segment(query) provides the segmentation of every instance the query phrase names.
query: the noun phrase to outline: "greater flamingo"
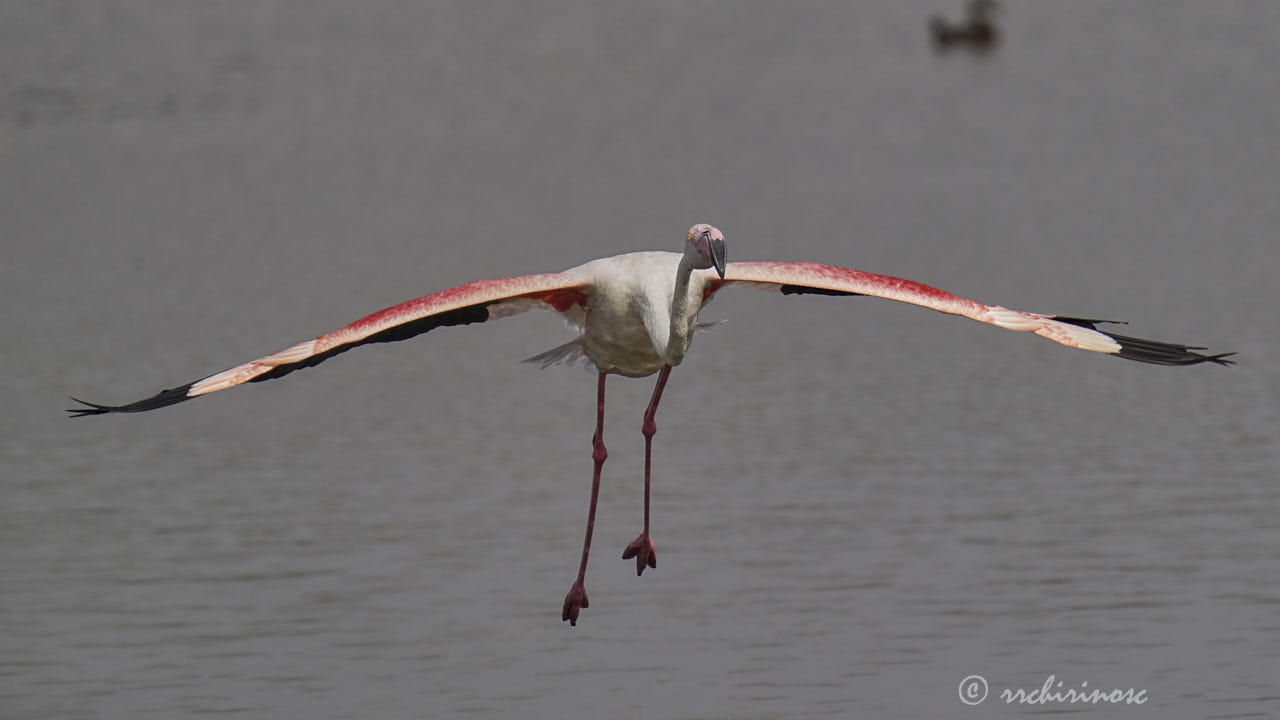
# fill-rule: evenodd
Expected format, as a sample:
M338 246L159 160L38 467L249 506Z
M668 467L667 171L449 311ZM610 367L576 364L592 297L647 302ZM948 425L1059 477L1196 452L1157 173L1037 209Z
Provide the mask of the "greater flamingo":
M1063 345L1158 365L1231 364L1230 353L1207 355L1195 352L1204 348L1132 338L1097 329L1103 321L1024 312L979 303L909 280L814 263L770 262L727 262L723 233L708 224L697 224L688 231L683 253L639 252L598 259L561 272L473 282L380 310L336 331L127 405L111 406L75 400L84 406L68 410L74 417L154 410L248 382L268 380L314 365L363 344L404 340L441 326L477 323L534 309L555 310L582 332L569 342L526 360L546 365L585 360L598 372L591 495L579 571L563 603L562 618L575 626L581 609L589 606L584 584L603 464L607 458L603 427L606 376L611 373L631 377L659 375L641 425L645 439L644 520L642 533L624 549L622 558L636 560L637 574L657 563L649 525L651 452L657 408L672 368L682 361L693 338L700 309L725 285L748 285L789 294L867 295L905 302L1018 331L1029 331Z

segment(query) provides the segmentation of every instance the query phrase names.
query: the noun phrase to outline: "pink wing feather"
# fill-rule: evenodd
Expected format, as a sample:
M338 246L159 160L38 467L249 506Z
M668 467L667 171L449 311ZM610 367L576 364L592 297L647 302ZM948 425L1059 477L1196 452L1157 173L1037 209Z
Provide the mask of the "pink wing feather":
M362 344L402 340L444 325L468 324L539 308L563 312L575 305L585 305L588 283L581 278L559 273L552 273L493 280L480 280L402 303L371 314L335 331L182 386L163 391L152 397L122 406L108 406L76 400L87 407L68 410L78 416L122 412L139 412L163 407L247 382L273 379L298 369L312 366L334 355Z
M1207 356L1190 351L1204 348L1145 340L1103 332L1095 327L1104 321L1018 311L973 301L915 281L815 263L763 262L735 262L727 265L723 284L759 284L776 287L784 294L866 295L904 302L1018 331L1029 331L1063 345L1155 364L1182 365L1211 361L1222 365L1231 363L1223 358L1234 353Z

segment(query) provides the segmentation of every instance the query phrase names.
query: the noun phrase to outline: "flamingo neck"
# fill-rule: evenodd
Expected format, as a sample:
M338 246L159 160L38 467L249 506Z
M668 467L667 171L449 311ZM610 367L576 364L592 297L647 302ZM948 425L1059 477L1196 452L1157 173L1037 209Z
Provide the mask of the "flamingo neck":
M670 365L676 365L682 361L692 338L692 314L689 307L689 285L694 267L689 255L685 254L682 258L677 270L670 312L670 331L664 360Z

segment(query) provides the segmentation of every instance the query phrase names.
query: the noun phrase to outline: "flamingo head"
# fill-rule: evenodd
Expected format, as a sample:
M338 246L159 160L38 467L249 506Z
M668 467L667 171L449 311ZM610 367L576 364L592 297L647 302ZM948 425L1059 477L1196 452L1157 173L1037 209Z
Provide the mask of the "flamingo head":
M701 269L714 268L721 279L724 279L726 264L726 246L724 236L720 230L708 224L698 224L689 229L687 237L685 256L694 262L693 267Z

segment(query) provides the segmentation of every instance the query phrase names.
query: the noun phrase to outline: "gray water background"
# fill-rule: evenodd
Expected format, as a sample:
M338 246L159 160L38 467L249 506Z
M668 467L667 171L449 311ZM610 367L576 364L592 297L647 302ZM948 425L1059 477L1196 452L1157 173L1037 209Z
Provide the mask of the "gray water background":
M1280 516L1276 284L1280 219L1280 4L1269 2L1004 2L1004 44L988 57L933 53L924 28L929 13L959 14L958 3L7 2L0 5L0 399L0 718L169 718L216 712L270 718L581 717L586 718L1001 717L1079 709L1086 718L1280 716ZM866 299L722 293L702 319L725 319L674 373L658 418L653 512L660 567L640 578L616 555L641 526L642 414L653 381L610 380L606 438L610 450L587 585L592 604L572 630L558 616L575 572L588 497L594 383L585 372L515 363L570 337L555 316L536 314L359 350L302 373L142 415L66 420L67 395L108 403L132 401L333 329L369 311L473 279L554 270L623 251L679 248L686 227L705 220L726 231L731 259L814 260L914 278L980 300L1028 310L1130 320L1126 333L1240 351L1238 367L1161 368L1116 360L898 304ZM1038 688L1051 673L1067 687L1145 688L1142 706L1005 705L1001 688ZM987 677L992 695L976 710L960 703L956 686L971 673Z

